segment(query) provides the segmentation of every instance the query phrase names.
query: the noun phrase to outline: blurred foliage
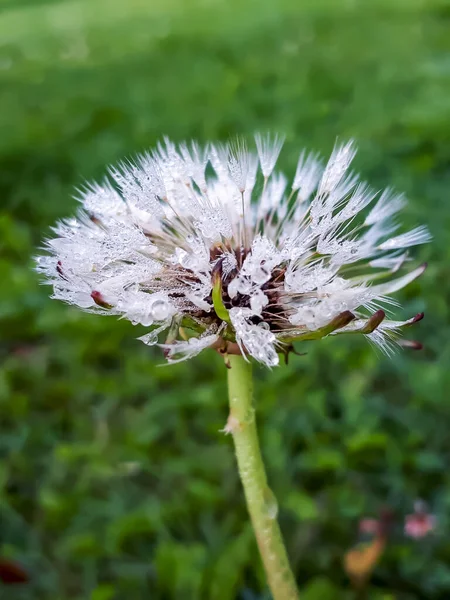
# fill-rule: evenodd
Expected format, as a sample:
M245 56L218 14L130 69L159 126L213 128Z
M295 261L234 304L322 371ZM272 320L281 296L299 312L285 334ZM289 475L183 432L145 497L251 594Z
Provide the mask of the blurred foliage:
M403 217L409 225L428 224L436 240L418 253L431 265L425 275L403 293L399 317L426 310L426 319L412 333L426 344L422 353L400 353L391 360L379 355L363 340L330 339L307 346L308 355L293 358L288 368L256 371L256 395L261 437L271 482L280 502L280 520L304 600L354 598L342 569L343 553L354 543L358 519L387 504L403 516L417 497L425 498L440 519L437 535L422 542L406 542L399 531L375 572L368 597L381 600L446 599L450 598L449 479L450 301L450 207L450 4L436 0L127 0L0 0L0 329L0 555L19 560L32 573L29 585L0 588L0 597L9 600L117 600L162 599L261 600L269 598L236 473L231 441L218 432L227 418L224 364L211 352L181 365L159 368L163 357L133 339L144 332L127 323L85 314L48 299L49 290L40 286L30 259L56 219L73 213L72 191L87 178L103 176L106 164L151 146L163 134L202 141L268 129L287 133L282 165L292 174L301 145L329 153L336 137L355 137L360 147L356 165L375 186L390 184L408 194L411 202Z

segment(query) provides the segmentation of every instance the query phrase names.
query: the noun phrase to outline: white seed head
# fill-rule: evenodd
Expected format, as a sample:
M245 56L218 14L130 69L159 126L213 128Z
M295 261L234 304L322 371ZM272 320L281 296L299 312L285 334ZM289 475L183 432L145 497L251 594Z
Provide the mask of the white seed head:
M414 323L380 319L380 304L395 304L389 296L423 273L424 266L401 274L410 257L403 249L429 241L430 235L423 225L403 234L392 217L405 206L405 198L387 190L377 196L348 169L356 151L352 142L336 147L324 169L316 155L301 153L293 183L290 187L284 174L273 173L284 138L257 135L256 146L262 178L258 179L256 153L240 141L225 146L213 145L203 148L195 143L176 145L167 139L154 151L110 169L110 178L100 185L90 184L78 193L82 208L76 218L65 220L54 227L54 237L46 243L46 254L37 258L37 269L53 287L53 296L90 312L118 315L150 329L141 339L147 344L161 344L170 363L186 359L213 345L225 353L230 344L269 367L279 364L279 353L288 351L293 341L316 338L330 334L360 332L390 353L402 327ZM166 341L160 339L164 331L168 332ZM360 214L373 203L366 216Z

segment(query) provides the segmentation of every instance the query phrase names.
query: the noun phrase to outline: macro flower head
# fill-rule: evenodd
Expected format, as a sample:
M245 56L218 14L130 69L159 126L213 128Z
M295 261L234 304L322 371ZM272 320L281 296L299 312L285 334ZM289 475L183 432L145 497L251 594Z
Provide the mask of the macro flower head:
M326 164L317 155L301 152L292 183L275 168L284 141L280 136L256 136L256 149L249 149L243 140L224 145L175 144L167 139L148 154L110 169L108 178L101 184L93 184L80 191L81 208L75 218L64 220L54 228L55 236L46 242L46 254L37 258L37 268L53 287L53 297L96 313L117 315L150 329L141 339L145 344L160 344L171 363L191 357L210 346L224 353L243 353L270 367L278 364L280 354L288 354L294 343L339 334L362 334L389 354L397 344L418 347L418 342L401 340L401 329L422 319L422 313L402 322L385 317L397 306L391 295L418 277L425 270L425 264L408 270L410 247L427 242L431 238L424 226L402 233L395 215L405 206L405 198L389 189L376 193L349 169L356 150L352 142L336 146Z

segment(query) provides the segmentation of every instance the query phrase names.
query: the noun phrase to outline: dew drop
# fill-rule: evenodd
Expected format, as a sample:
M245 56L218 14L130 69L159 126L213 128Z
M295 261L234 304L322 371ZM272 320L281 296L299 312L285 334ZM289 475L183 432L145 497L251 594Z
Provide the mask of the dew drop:
M262 309L268 304L268 300L266 295L259 291L259 293L254 294L250 299L250 304L252 311L256 314L261 314Z
M149 326L153 325L154 320L153 315L147 314L141 314L143 315L139 315L136 319L132 319L135 323L139 323L145 327L149 327Z
M252 279L256 284L261 285L268 281L270 277L270 271L266 266L262 265L261 265L257 267L252 271Z
M170 306L167 301L162 299L158 299L153 302L152 306L151 311L153 318L157 321L162 321L166 319L169 315L170 311Z
M270 519L276 519L278 512L278 504L275 495L268 486L264 491L264 501L265 509L267 514Z
M228 285L228 294L232 299L237 295L238 291L238 286L239 282L238 278L234 278Z
M236 278L238 282L238 292L243 295L248 295L251 291L252 287L251 283L248 279L240 277Z
M82 308L89 308L93 306L94 302L90 294L81 291L77 291L72 294L72 301Z

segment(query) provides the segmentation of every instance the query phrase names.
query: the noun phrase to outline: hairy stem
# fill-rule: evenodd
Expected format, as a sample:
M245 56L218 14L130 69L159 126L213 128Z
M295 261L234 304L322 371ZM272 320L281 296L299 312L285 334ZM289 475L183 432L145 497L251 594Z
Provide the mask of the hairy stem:
M228 380L230 412L226 430L232 434L234 442L240 477L243 485L247 504L260 553L274 600L299 600L294 577L291 570L277 520L277 502L267 483L267 478L261 454L256 427L255 416L252 400L252 366L241 356L232 354L229 358Z

